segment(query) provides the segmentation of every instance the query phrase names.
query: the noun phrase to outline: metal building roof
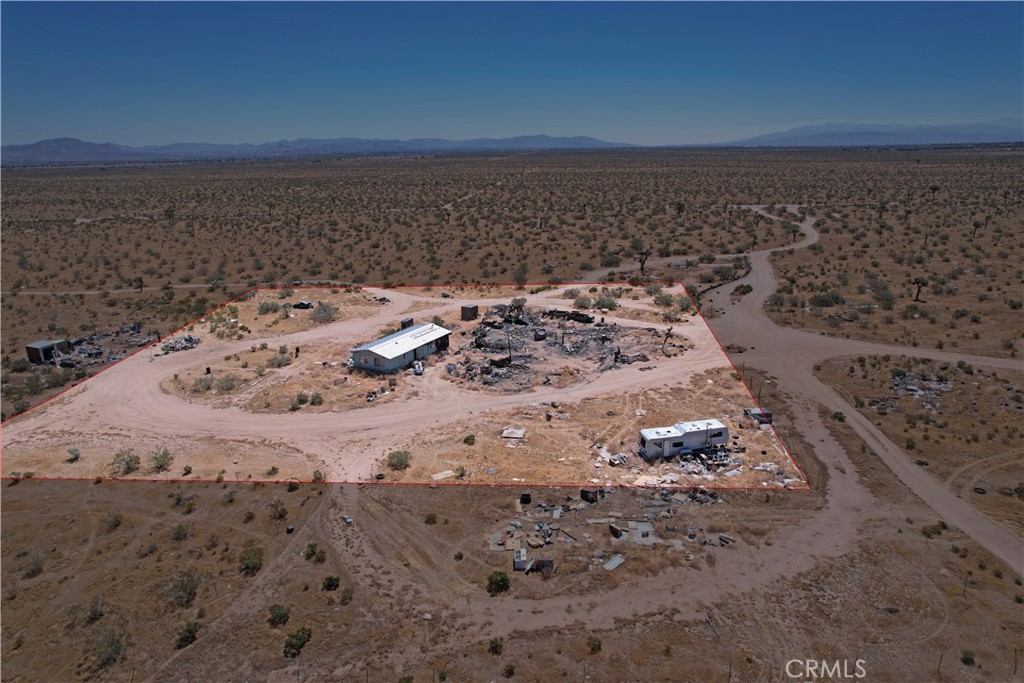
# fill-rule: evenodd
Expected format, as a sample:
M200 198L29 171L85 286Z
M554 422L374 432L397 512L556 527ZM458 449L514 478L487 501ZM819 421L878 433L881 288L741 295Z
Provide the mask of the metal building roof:
M451 331L432 323L423 323L392 334L375 341L353 348L350 352L363 351L369 351L389 360L399 357L428 343L449 335Z
M42 340L26 344L26 347L40 350L65 343L65 339L60 339L58 340Z

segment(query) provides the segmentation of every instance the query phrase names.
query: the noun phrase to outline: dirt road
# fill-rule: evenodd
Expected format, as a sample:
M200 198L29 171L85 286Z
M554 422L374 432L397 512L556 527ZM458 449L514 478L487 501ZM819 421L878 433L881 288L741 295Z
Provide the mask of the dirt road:
M912 462L904 452L835 391L814 378L813 366L829 358L864 355L906 355L953 362L963 360L973 365L1002 369L1021 370L1021 360L966 355L933 350L888 345L831 337L814 332L777 326L765 313L763 306L776 285L769 257L773 249L751 253L752 272L735 284L750 284L754 291L733 305L728 292L718 291L705 298L704 307L711 306L723 313L710 319L711 328L723 344L733 343L749 347L742 357L742 363L770 372L791 393L845 415L847 422L899 479L948 523L957 527L1016 569L1024 568L1024 545L1012 534L957 497ZM813 218L807 218L800 226L805 237L793 247L801 248L809 246L818 240ZM810 427L805 412L801 432ZM764 207L749 207L763 212Z

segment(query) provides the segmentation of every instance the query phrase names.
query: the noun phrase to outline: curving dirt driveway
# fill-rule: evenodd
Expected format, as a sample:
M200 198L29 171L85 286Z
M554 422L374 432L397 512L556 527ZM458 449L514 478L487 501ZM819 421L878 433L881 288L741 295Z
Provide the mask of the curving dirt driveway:
M772 373L793 394L846 415L847 422L899 479L948 523L960 529L1018 571L1024 567L1024 542L953 494L912 462L903 451L835 391L813 376L814 365L830 358L845 356L899 354L953 362L964 360L974 365L1013 370L1021 369L1021 360L968 355L837 338L799 329L780 327L764 313L764 303L777 286L769 258L771 252L790 248L782 248L751 253L752 272L735 284L750 284L754 291L732 306L728 292L718 291L706 297L704 303L724 312L708 321L719 340L751 347L743 356L744 363ZM800 226L806 237L793 247L807 247L819 240L813 218L807 218ZM765 215L761 206L751 206Z
M564 388L540 387L513 394L491 394L467 391L440 378L441 366L429 372L415 386L421 397L413 401L396 401L343 412L258 414L235 407L216 408L162 392L159 383L188 368L217 365L224 356L248 350L252 340L219 341L208 336L196 350L155 357L151 347L113 366L56 399L3 425L3 447L15 456L41 437L84 432L104 432L168 438L187 436L191 438L211 437L230 440L263 439L292 446L324 462L327 476L333 481L368 480L381 453L380 446L397 443L475 413L508 409L527 403L553 401L573 402L591 396L613 394L663 385L676 386L709 369L729 366L707 326L697 319L674 328L696 344L684 355L655 358L652 370L642 372L636 364ZM407 292L368 290L375 294L386 294L393 302L366 317L338 322L297 333L264 339L271 347L322 342L345 348L344 342L364 339L366 335L400 316L401 312L426 301L437 306L415 311L422 320L465 303L490 304L507 303L508 299L435 299ZM526 296L532 305L565 306L557 291ZM606 319L624 328L652 328L652 324L606 315ZM314 361L305 357L288 368L288 372L300 372ZM625 307L643 307L632 300Z

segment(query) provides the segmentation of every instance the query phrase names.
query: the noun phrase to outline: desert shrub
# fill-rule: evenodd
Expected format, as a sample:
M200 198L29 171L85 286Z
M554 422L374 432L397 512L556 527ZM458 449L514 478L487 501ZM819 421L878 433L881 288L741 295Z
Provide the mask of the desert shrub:
M502 675L506 678L512 678L515 674L515 665L509 661L504 667L502 671Z
M219 378L216 383L216 391L219 393L227 393L232 391L238 387L242 380L237 376L233 374L228 374Z
M175 645L175 649L181 649L195 642L200 626L199 622L193 621L186 624L178 633Z
M584 296L578 296L574 301L574 308L582 310L590 309L591 305L591 298Z
M597 298L594 303L594 307L598 309L610 310L614 310L618 308L618 304L612 296L602 295Z
M81 456L80 449L76 447L71 448L67 449L69 456L66 462L71 463L77 462Z
M346 586L342 591L340 596L339 601L341 605L346 605L350 603L354 595L354 589L350 586Z
M340 578L336 576L330 575L325 577L322 583L322 591L334 591L338 589L340 585Z
M338 311L338 307L328 303L323 302L319 302L311 315L312 321L318 323L327 323L334 320Z
M93 624L100 620L105 614L103 607L103 597L98 595L92 598L90 605L86 613L85 620L86 624L89 625Z
M274 368L280 368L291 364L292 360L290 356L285 353L278 353L267 360L267 366Z
M104 528L109 533L120 527L123 521L123 517L121 513L117 512L110 512L104 520Z
M10 371L16 373L21 373L29 371L32 367L32 363L26 358L20 358L12 361L9 366Z
M253 545L244 549L239 558L239 567L242 574L248 577L254 576L263 566L263 549L259 546Z
M326 481L326 476L322 471L318 470L314 470L312 477L312 481L315 483L320 483Z
M173 528L171 536L173 541L180 542L186 540L189 535L189 528L184 524L179 523Z
M161 472L168 471L173 463L174 457L169 450L166 448L157 449L151 456L151 468L153 472Z
M389 454L387 460L388 467L394 470L403 470L409 467L411 456L409 452L404 450L402 451L394 451Z
M34 553L30 558L24 572L23 577L27 579L37 577L43 572L44 562L42 555Z
M300 405L304 405L309 403L310 399L309 394L301 390L296 396L296 400Z
M581 295L580 289L576 288L570 288L563 291L562 297L568 299L575 299Z
M467 434L463 439L463 443L467 445L475 445L475 434Z
M732 293L738 296L742 296L751 293L753 290L753 286L746 284L738 285L734 288Z
M424 523L428 525L433 525L437 523L437 516L435 512L430 512L425 515L424 519Z
M192 393L204 393L208 391L213 387L214 381L212 377L207 375L205 375L195 379L192 385L191 390Z
M591 654L596 654L602 650L602 642L600 638L594 636L588 637L588 649Z
M314 558L318 551L318 544L314 543L309 543L306 548L304 552L304 559L308 561Z
M971 650L967 649L963 649L961 653L961 659L962 663L968 666L973 666L975 663L975 653Z
M261 302L258 308L258 314L262 315L280 312L280 306L277 302L265 301Z
M175 572L172 576L170 584L168 588L168 598L172 605L183 608L188 607L192 604L197 594L200 583L200 578L197 570L193 567L189 567Z
M285 299L290 297L294 295L294 290L287 288L277 291L277 295L279 299Z
M487 592L492 596L509 590L510 586L510 580L506 572L502 571L494 571L488 576L487 583Z
M835 306L845 303L845 299L837 290L832 290L827 292L819 293L812 295L809 300L810 305L819 308L823 308Z
M280 521L287 518L288 512L280 499L276 498L270 503L271 512L270 515L271 519Z
M663 291L663 286L660 284L653 283L651 284L647 284L644 289L645 293L650 296L656 296Z
M674 297L670 293L664 292L660 292L654 296L654 303L659 306L664 307L671 307L674 301Z
M298 657L301 651L311 638L312 632L309 628L303 627L288 635L285 641L284 650L284 656L291 658Z
M97 666L101 668L114 663L122 658L127 648L127 638L122 626L111 626L94 632L89 639L89 651L97 661Z
M275 627L286 624L290 616L289 610L283 606L278 604L274 604L269 607L269 614L268 623L273 627Z
M116 453L112 465L114 476L124 476L139 469L141 462L140 457L131 448L120 450Z
M488 652L493 655L497 656L503 653L503 639L496 637L490 640L488 648Z
M313 392L309 397L309 404L313 406L319 406L323 404L323 399L322 395L318 392Z

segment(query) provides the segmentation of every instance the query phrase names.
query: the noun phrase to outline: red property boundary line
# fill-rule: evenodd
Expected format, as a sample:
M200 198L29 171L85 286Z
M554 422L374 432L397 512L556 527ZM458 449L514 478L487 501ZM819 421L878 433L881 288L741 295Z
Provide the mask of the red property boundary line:
M634 490L691 490L695 488L718 491L813 491L810 480L794 459L789 448L772 424L771 429L790 462L803 479L804 487L789 487L682 485L660 485L656 487L633 486L624 484L603 485L584 482L545 484L526 482L491 483L471 482L390 482L378 480L352 481L282 479L207 479L165 478L47 477L40 476L24 477L0 476L1 482L45 481L143 483L195 483L276 484L292 482L300 484L446 487L537 488L592 488ZM38 404L0 423L0 437L4 425L45 406L72 390L138 354L148 351L211 315L261 291L343 289L347 288L388 290L417 289L513 288L524 291L535 287L642 287L652 284L667 286L683 286L684 294L711 335L755 406L760 406L715 333L681 281L663 280L635 284L610 282L525 283L521 286L513 284L485 284L479 283L381 286L349 283L345 284L278 286L262 286L252 287L151 343L141 348ZM2 445L0 445L0 469L2 469Z

